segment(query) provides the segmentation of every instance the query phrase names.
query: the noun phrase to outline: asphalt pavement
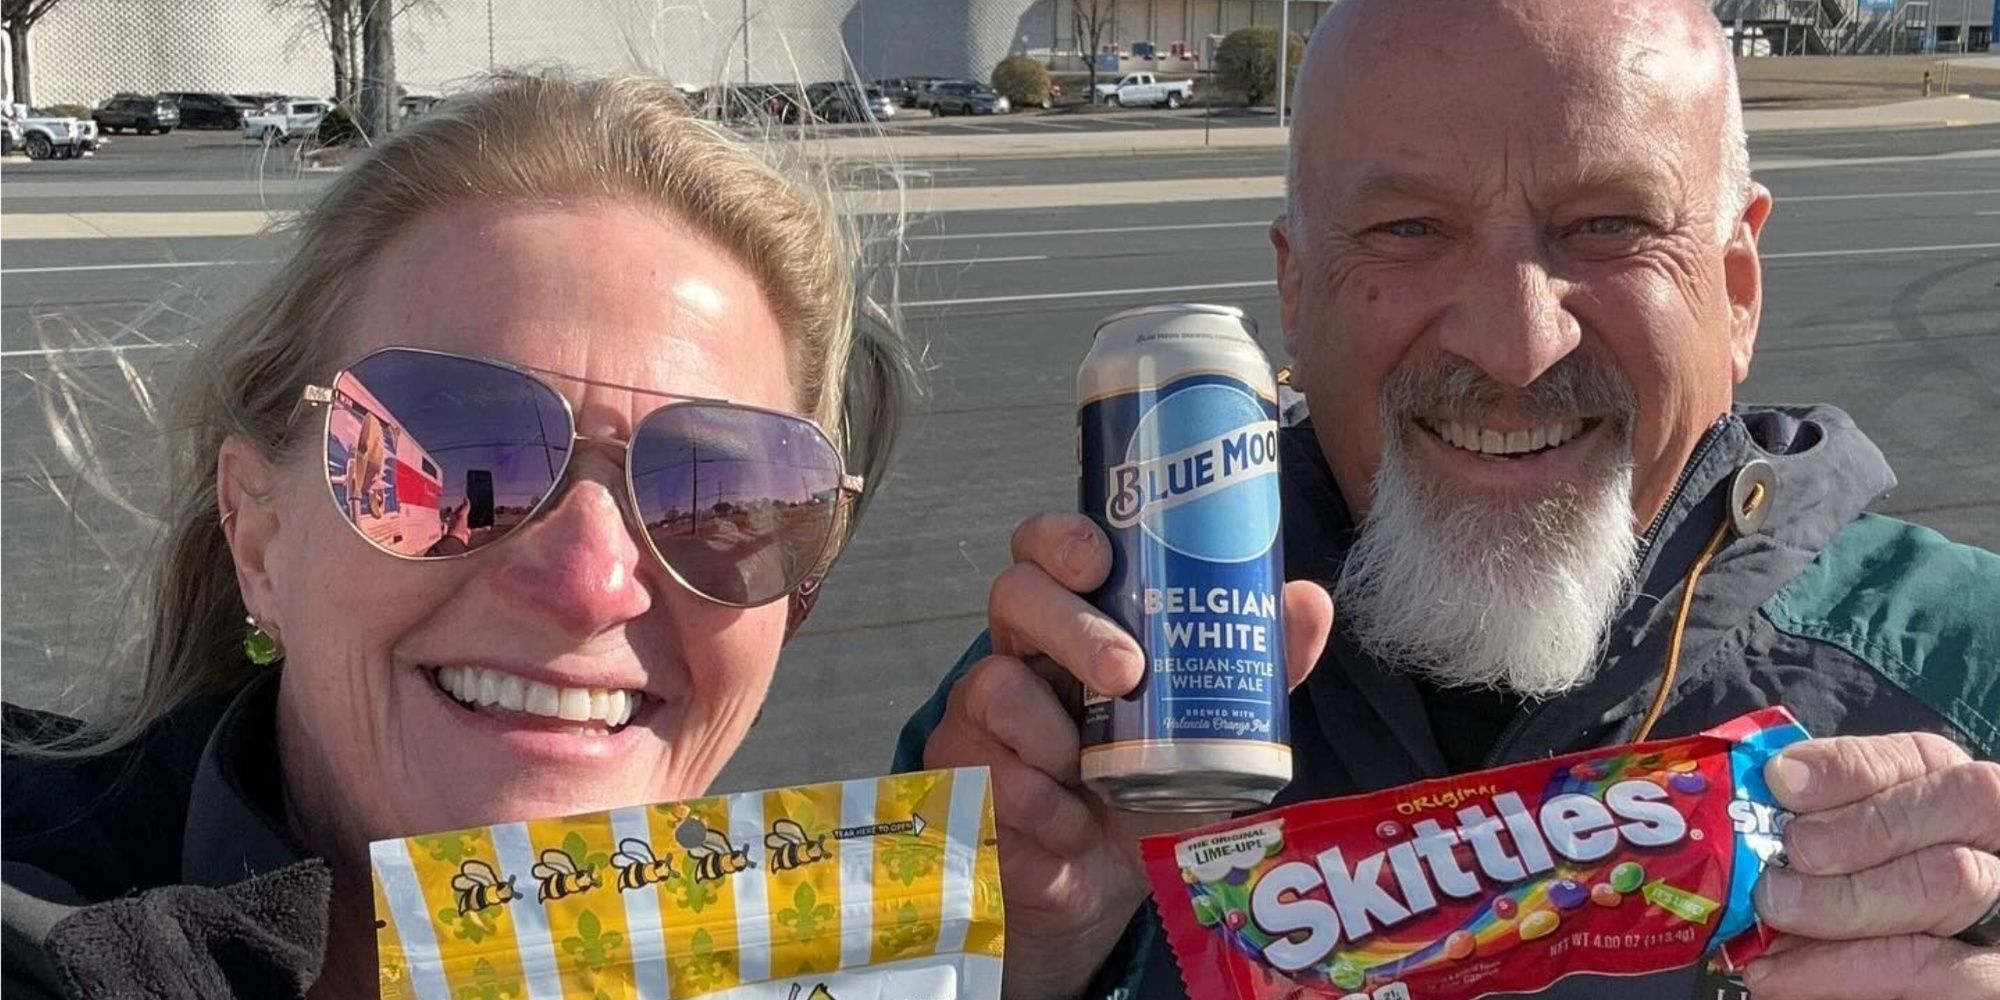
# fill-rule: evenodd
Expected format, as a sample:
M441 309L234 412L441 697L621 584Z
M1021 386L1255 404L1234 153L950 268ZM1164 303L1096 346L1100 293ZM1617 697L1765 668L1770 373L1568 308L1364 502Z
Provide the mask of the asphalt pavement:
M981 626L986 586L1007 561L1007 536L1021 516L1074 504L1072 381L1095 319L1129 305L1189 298L1248 307L1275 353L1277 320L1265 226L1280 203L1266 198L947 212L912 223L901 287L911 335L925 346L930 388L873 511L831 579L814 618L788 649L765 715L720 785L726 790L881 771L900 725ZM1759 137L1752 150L1779 202L1766 236L1766 308L1755 368L1741 399L1832 402L1848 409L1896 465L1902 484L1877 509L1934 526L1958 540L2000 550L2000 451L1991 434L2000 406L2000 168L2000 128L1901 133L1865 132ZM128 494L140 508L157 497L158 436L132 402L125 375L143 376L162 399L188 352L263 277L286 246L281 235L230 238L5 240L0 249L0 552L5 556L0 683L8 700L49 706L115 676L139 636L124 616L123 578L142 562L145 527L88 481ZM0 198L4 213L81 211L115 199L120 211L229 212L299 202L324 182L315 176L265 177L246 146L208 145L196 134L181 173L161 169L135 140L64 172L8 165ZM937 186L1032 190L1082 181L1268 176L1280 168L1269 151L903 165ZM101 466L80 477L48 423L72 405L90 414Z

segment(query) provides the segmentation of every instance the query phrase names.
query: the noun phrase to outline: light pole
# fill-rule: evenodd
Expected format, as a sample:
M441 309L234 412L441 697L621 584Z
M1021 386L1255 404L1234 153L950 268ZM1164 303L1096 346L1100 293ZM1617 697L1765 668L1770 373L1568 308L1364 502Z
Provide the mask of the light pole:
M1286 119L1287 91L1286 80L1289 49L1289 0L1280 0L1281 15L1279 36L1277 41L1278 55L1276 84L1277 92L1277 121L1281 128L1285 125Z

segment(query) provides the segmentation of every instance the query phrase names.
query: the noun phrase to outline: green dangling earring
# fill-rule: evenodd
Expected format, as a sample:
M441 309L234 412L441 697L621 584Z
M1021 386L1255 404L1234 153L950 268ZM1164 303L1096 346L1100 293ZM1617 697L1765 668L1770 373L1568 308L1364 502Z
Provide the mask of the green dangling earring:
M282 658L283 652L277 639L260 625L253 616L246 616L247 627L243 642L243 650L246 658L253 664L260 667L270 666Z

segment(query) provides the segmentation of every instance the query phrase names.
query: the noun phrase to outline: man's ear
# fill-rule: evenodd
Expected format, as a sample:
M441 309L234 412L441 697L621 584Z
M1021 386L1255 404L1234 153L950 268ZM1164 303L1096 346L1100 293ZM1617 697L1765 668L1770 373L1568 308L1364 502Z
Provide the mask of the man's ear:
M277 608L267 560L281 521L271 497L276 484L275 468L256 445L241 437L231 436L224 441L218 453L216 473L216 494L223 534L231 552L240 593L248 612L273 631L281 624L272 620Z
M1302 256L1292 244L1291 219L1287 216L1279 216L1273 223L1269 231L1269 237L1276 254L1276 271L1281 310L1281 321L1285 352L1288 360L1295 364L1299 358L1298 341L1301 336L1299 318L1302 308L1300 291L1303 285L1302 269L1304 264Z
M1758 247L1761 234L1773 208L1773 197L1765 186L1753 183L1750 198L1740 218L1736 222L1724 251L1724 276L1730 308L1730 332L1734 380L1739 384L1748 377L1761 317L1762 289L1761 263Z

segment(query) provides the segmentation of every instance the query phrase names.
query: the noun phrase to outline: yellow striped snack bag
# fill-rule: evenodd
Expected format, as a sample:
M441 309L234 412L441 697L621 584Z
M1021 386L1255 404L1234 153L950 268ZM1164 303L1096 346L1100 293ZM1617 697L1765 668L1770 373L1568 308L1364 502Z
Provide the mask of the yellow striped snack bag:
M964 768L734 794L372 843L381 996L387 1000L657 1000L702 997L718 1000L999 1000L1004 933L997 850L986 768Z

